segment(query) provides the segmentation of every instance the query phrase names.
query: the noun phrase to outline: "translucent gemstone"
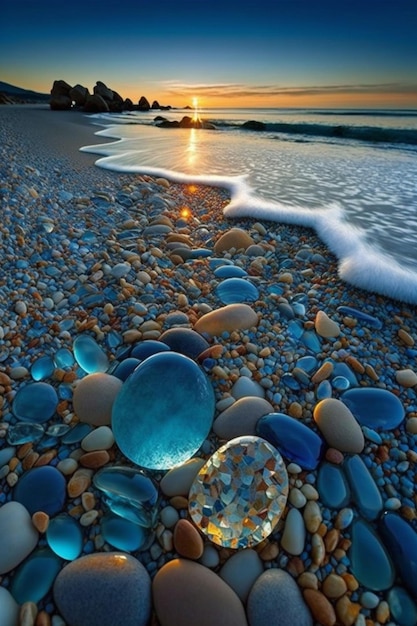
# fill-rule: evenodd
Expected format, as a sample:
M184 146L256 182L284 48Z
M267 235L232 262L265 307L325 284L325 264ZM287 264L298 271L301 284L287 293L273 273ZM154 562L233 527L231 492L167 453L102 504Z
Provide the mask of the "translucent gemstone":
M95 487L101 491L105 496L105 501L111 510L120 516L144 527L152 527L155 520L158 492L152 480L146 476L139 470L127 467L116 466L114 467L104 468L94 475L93 480Z
M313 331L305 331L302 336L301 339L305 346L310 350L315 353L321 352L321 345L318 335Z
M247 272L242 268L238 266L232 265L223 265L214 270L214 275L218 278L231 278L247 276Z
M348 480L351 489L354 502L362 516L366 519L370 521L374 520L378 517L382 510L383 506L382 498L378 488L372 476L363 461L359 455L355 455L347 458L343 464L343 469Z
M153 355L141 363L124 383L114 402L112 413L112 427L116 442L123 454L137 465L151 469L168 469L191 458L200 447L210 431L215 409L215 397L211 382L195 362L184 355L169 351Z
M120 516L109 513L104 516L101 522L101 533L105 541L115 548L121 550L129 552L139 550L147 544L149 532L144 527L134 523Z
M49 384L42 382L33 382L19 389L14 399L12 408L14 414L19 420L28 422L43 423L49 420L54 414L58 404L58 397L54 388Z
M69 349L65 348L60 348L54 355L54 361L57 368L65 369L70 368L74 365L75 362L73 354Z
M20 445L31 442L33 443L39 441L44 434L44 428L41 424L29 422L21 422L10 426L7 432L7 442L12 445Z
M388 593L387 600L391 613L392 618L394 619L396 623L402 626L415 626L417 623L417 605L404 588L395 585Z
M260 418L257 423L256 428L257 435L265 439L278 449L281 454L289 460L298 464L304 469L311 470L316 468L323 454L324 448L324 442L322 438L307 426L293 418L281 413L272 413Z
M417 531L405 520L400 515L391 512L387 512L380 518L378 528L382 539L390 554L395 564L405 586L407 586L412 595L417 599Z
M298 319L296 320L291 320L288 325L288 331L290 335L296 339L300 339L302 336L304 332L304 326L300 319L299 321Z
M62 437L66 434L71 430L70 426L65 424L61 424L57 423L59 424L54 424L48 427L47 432L46 430L46 435L53 437Z
M353 574L362 585L373 591L381 591L390 588L394 582L395 577L395 573L392 562L385 548L380 539L370 524L359 518L353 523L351 537L352 543L349 555Z
M229 278L224 280L216 287L215 292L218 297L223 304L229 304L249 302L255 302L259 297L259 292L256 286L248 280L241 278Z
M350 384L349 380L346 377L342 376L337 376L332 379L332 387L338 391L344 391L350 388Z
M356 419L360 424L376 430L382 429L389 430L396 428L404 420L405 414L404 408L399 398L388 390L377 388L365 388L350 389L342 394L340 398L348 407Z
M55 370L55 366L54 362L52 358L48 356L44 356L35 360L31 367L30 371L32 378L36 381L40 381L51 376Z
M76 559L81 554L83 545L83 534L80 525L74 518L67 514L61 514L50 520L46 533L46 538L50 548L60 557L69 561Z
M62 565L61 559L57 556L48 548L44 547L38 549L27 559L22 563L16 571L13 577L10 590L12 595L19 604L23 604L26 602L38 603L50 590L57 575L61 569Z
M215 544L234 549L245 548L258 544L272 533L285 508L288 492L288 476L282 457L273 446L261 438L252 436L244 436L233 439L214 453L200 470L191 487L189 494L189 511L192 519L199 529Z
M107 356L94 339L88 335L78 335L75 340L73 346L74 355L77 362L84 371L88 373L104 372L108 369L109 363Z
M50 516L60 513L64 505L66 497L66 482L62 473L52 466L44 466L31 469L22 474L14 489L13 496L13 500L21 503L28 510L31 515L38 511L42 511L46 513Z
M325 506L338 509L344 507L349 503L350 497L350 490L342 470L337 466L323 461L318 471L317 482L317 488L319 492L321 501Z
M63 436L62 441L63 444L70 445L79 442L92 431L92 425L85 423L78 423L68 432Z
M134 346L131 352L130 356L139 360L143 360L153 355L161 352L165 352L170 350L169 346L161 341L153 340L146 340L140 342Z

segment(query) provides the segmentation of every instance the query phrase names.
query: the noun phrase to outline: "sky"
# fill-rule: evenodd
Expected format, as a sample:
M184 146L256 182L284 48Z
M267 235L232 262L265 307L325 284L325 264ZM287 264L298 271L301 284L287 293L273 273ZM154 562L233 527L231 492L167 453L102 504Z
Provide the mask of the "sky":
M0 12L0 81L49 94L54 79L62 79L72 85L79 83L92 90L98 79L124 97L137 102L142 95L152 102L179 107L192 104L193 98L198 98L200 108L221 107L340 107L417 108L417 0L47 0L2 0Z

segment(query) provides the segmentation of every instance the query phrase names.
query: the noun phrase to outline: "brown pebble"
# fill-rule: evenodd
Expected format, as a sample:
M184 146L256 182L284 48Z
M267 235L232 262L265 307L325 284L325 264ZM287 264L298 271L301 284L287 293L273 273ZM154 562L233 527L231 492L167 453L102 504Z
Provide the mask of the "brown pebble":
M279 551L279 547L277 542L273 542L271 541L266 544L259 553L259 557L264 561L269 561L273 560L278 557Z
M30 450L28 454L25 457L22 462L22 466L24 470L27 470L32 468L37 462L40 456L39 453L35 452L34 450Z
M88 468L95 469L102 467L108 463L110 459L109 453L105 450L99 450L84 454L80 457L79 461L83 466Z
M201 535L192 523L185 519L180 519L175 525L173 537L174 545L175 549L178 553L180 555L190 559L197 560L203 555L204 545Z
M35 464L35 467L39 467L49 465L50 461L55 458L57 454L57 450L54 449L46 452L41 455L37 460Z
M11 471L13 471L19 466L20 462L19 458L15 457L12 457L9 462L8 464L10 472Z
M364 374L365 372L365 367L360 363L356 357L352 356L348 356L345 361L354 371L360 374Z
M345 581L346 584L349 591L355 591L359 588L359 584L357 580L352 574L348 573L344 573L342 576Z
M45 533L49 525L49 515L42 511L36 511L32 516L32 522L35 528L41 533Z
M286 567L286 571L296 578L297 577L305 571L305 568L303 560L299 557L292 557L289 561Z
M74 498L78 497L85 491L86 491L91 484L91 478L92 472L86 469L79 469L74 473L69 482L67 486L67 490L69 497Z
M169 501L171 505L172 506L176 509L179 510L184 509L188 509L188 499L184 496L173 496Z
M406 345L410 347L414 346L414 342L415 343L413 338L408 332L401 328L401 329L398 330L398 336L402 342Z
M372 365L366 364L365 367L365 373L375 382L379 381L379 377Z
M0 385L1 385L6 387L11 385L11 380L9 376L5 373L4 372L0 372Z
M19 613L19 626L35 626L35 620L38 612L37 605L33 602L28 601L21 605Z
M325 596L321 592L314 589L303 589L303 595L305 600L308 605L315 620L322 626L333 626L336 622L336 615L333 606Z
M325 362L315 373L312 377L311 380L313 384L317 384L328 378L332 374L334 367L333 369L333 364L330 362Z
M35 626L51 626L51 620L50 615L45 611L43 610L38 613L35 623Z
M345 580L341 577L336 574L330 573L322 583L322 591L327 598L335 599L340 597L345 594L347 590L347 586Z
M355 603L351 602L349 598L345 595L339 599L336 603L336 611L337 617L343 626L353 626L360 612L361 607L360 604Z
M324 542L326 550L326 552L330 553L334 551L336 548L338 544L340 537L340 531L334 528L331 528L327 533L324 538Z
M303 411L301 404L295 401L290 404L288 411L289 415L294 418L299 419L302 417Z
M344 460L344 456L342 452L333 448L328 448L326 451L325 456L326 460L337 465L340 465Z
M83 508L87 511L91 510L95 507L96 501L94 494L88 491L85 491L81 496L81 500Z
M33 444L31 443L26 443L22 445L21 445L18 450L17 452L17 456L19 459L23 459L29 452L33 447Z

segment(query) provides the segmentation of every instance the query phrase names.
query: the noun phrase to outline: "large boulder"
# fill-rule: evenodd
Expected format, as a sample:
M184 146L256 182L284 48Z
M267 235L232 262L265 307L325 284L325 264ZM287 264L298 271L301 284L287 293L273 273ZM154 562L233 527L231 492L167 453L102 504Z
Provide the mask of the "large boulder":
M93 94L88 96L86 102L84 106L84 111L92 113L109 112L110 109L108 104L103 97L97 94Z
M255 120L252 120L245 122L242 124L242 128L250 130L258 131L262 131L266 130L266 125L262 122L260 122Z
M88 88L85 87L77 83L69 92L69 96L76 106L84 106L88 97L90 94Z
M124 101L123 106L123 110L132 111L134 110L134 106L132 101L130 98L126 98Z
M158 101L154 100L151 106L151 109L160 109L160 105L159 105Z
M114 94L112 90L106 86L103 82L99 81L98 80L93 90L94 94L97 95L101 96L105 101L109 101L110 102L113 100Z
M69 84L62 80L55 80L51 89L50 108L53 110L66 110L72 108L72 100L70 96L70 92L72 88Z
M138 104L138 110L143 111L148 111L150 110L150 106L149 102L145 96L142 96L139 101Z

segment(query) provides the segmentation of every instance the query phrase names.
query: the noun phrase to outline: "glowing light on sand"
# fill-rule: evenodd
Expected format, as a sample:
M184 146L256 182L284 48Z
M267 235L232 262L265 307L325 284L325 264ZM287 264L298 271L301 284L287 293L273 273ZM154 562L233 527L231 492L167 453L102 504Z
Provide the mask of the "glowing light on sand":
M180 214L181 218L186 219L187 219L191 216L191 212L190 208L185 206L181 209Z

